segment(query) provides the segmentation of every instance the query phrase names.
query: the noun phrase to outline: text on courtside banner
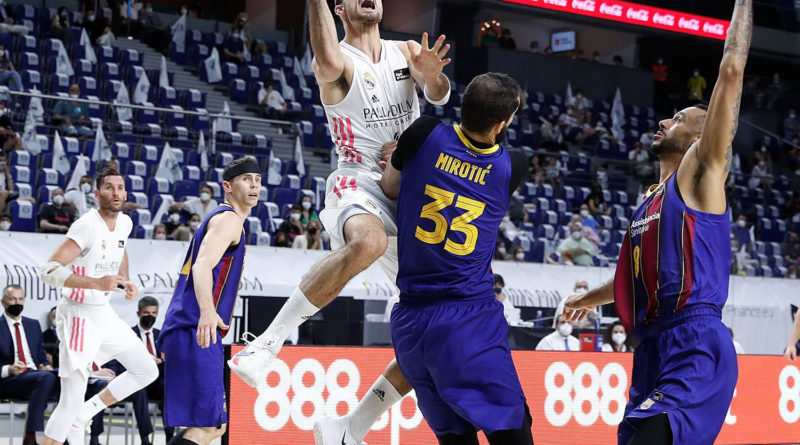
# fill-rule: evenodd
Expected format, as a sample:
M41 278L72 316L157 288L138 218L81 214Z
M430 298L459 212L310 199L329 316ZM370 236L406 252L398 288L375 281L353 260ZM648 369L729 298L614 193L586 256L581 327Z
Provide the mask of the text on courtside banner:
M313 443L312 429L315 418L325 415L344 415L352 409L393 357L393 350L387 348L325 347L286 346L272 366L267 384L257 391L243 383L236 375L231 375L229 441L230 445ZM552 352L514 351L513 356L533 417L533 433L536 444L616 444L616 426L622 419L630 381L633 354L619 353ZM800 436L800 361L792 363L782 357L766 356L739 356L739 381L718 444L751 444L796 442ZM372 445L420 445L437 443L419 410L413 392L378 419L364 440ZM232 355L242 347L233 346ZM487 443L481 434L481 444Z

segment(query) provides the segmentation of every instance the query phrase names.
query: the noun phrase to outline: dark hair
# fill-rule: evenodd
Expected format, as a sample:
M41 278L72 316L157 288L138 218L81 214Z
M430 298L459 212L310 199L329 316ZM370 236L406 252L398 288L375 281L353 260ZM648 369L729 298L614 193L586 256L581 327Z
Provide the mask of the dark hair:
M505 74L497 73L487 73L475 77L466 88L462 101L462 125L469 130L478 133L485 133L498 123L507 121L520 105L520 97L521 89L517 81Z
M201 183L200 188L199 186L199 191L202 192L202 190L208 188L212 193L213 195L213 187L207 183Z
M503 287L505 287L505 285L503 277L499 274L494 274L494 283Z
M302 210L303 210L301 206L297 204L292 204L290 211L292 211L296 210L302 212Z
M274 87L274 81L272 80L265 80L264 83L264 88L265 90L271 88L269 87Z
M700 103L701 104L696 104L691 106L691 108L697 108L706 111L708 111L708 106Z
M13 218L10 213L4 213L0 214L0 219L5 218L7 218L13 221Z
M604 338L604 342L612 346L614 346L612 339L612 335L613 331L616 326L621 326L625 329L626 333L626 339L624 343L627 352L632 352L633 346L630 336L627 329L624 325L620 320L615 320L607 329L606 334L607 338Z
M159 304L158 300L151 296L146 296L142 298L141 298L138 303L138 311L140 311L145 307L152 306L156 306L158 308Z
M335 6L338 6L342 4L344 0L335 0L334 3Z
M118 176L123 177L118 170L109 168L104 168L97 174L96 179L96 188L100 190L100 188L107 177L112 176Z

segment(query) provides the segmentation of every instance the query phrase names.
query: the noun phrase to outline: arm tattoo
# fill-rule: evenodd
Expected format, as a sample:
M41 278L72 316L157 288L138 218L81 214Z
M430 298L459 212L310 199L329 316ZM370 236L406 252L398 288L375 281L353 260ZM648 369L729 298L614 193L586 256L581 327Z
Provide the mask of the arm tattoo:
M724 55L731 55L737 58L746 58L749 51L752 35L753 23L752 0L737 0L728 36L725 43Z

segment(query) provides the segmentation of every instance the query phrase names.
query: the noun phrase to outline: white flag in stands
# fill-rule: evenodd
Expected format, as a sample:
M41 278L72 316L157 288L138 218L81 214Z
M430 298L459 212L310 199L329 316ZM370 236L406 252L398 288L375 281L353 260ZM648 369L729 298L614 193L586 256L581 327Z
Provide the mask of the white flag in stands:
M219 53L215 46L212 50L211 54L204 62L206 73L207 81L210 83L214 83L218 82L222 80L222 73L220 63Z
M169 78L167 69L167 65L165 57L162 54L161 59L159 77L159 87L165 88L169 87Z
M175 23L171 26L172 36L172 41L175 43L185 43L186 23L186 15L181 15Z
M166 143L157 169L155 177L167 179L171 184L178 180L182 180L183 178L182 172L175 156L172 148Z
M624 139L624 132L622 127L625 125L625 113L622 101L620 89L617 88L614 99L611 112L612 132L615 137L620 140Z
M114 103L118 105L130 105L129 94L124 82L120 82L120 84L116 99L115 99ZM119 121L128 121L132 120L133 116L132 109L128 107L122 107L118 106L114 108L116 109L117 115Z
M81 36L79 44L83 46L85 54L85 59L93 63L97 63L97 59L95 53L91 44L91 41L87 33L85 28L81 31Z
M88 175L87 170L86 164L90 160L85 156L77 156L76 164L74 168L70 179L65 189L65 193L73 190L80 191L80 181L82 177Z
M94 149L91 160L94 162L101 160L107 161L111 159L112 153L109 145L103 131L102 124L98 124L94 141Z
M305 176L306 174L304 161L303 154L303 149L300 134L296 138L294 154L294 160L296 164L296 168L299 176Z
M24 126L24 131L22 139L23 149L33 155L37 155L41 153L41 147L39 144L36 129L36 119L32 110L29 109Z
M56 40L58 47L58 53L56 62L57 64L56 70L56 74L62 74L68 76L72 76L75 74L69 57L62 42L60 40Z
M56 131L54 136L53 151L53 155L51 168L56 169L59 173L64 174L68 173L70 169L70 164L69 160L66 155L61 138L57 130Z
M279 185L282 178L280 173L281 165L281 160L274 157L272 149L270 152L268 166L267 185Z
M201 130L199 137L198 144L198 152L200 156L201 170L204 172L208 170L209 166L208 155L208 151L205 140L204 134Z
M150 82L145 71L142 71L139 77L133 97L133 102L136 104L143 104L147 103L150 87Z
M223 132L232 133L232 124L230 119L224 118L218 118L216 121L216 129L214 129L218 132ZM227 101L225 101L221 114L227 116L231 114L229 105Z
M303 71L300 60L296 57L294 57L293 66L293 74L298 77L299 83L300 88L307 88L307 85Z

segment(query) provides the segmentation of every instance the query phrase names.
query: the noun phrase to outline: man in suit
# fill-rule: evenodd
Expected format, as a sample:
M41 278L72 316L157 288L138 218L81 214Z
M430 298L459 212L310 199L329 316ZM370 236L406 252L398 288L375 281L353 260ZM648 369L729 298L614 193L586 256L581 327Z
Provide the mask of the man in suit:
M154 430L152 424L149 411L149 403L151 399L157 400L163 415L164 382L163 377L163 361L161 352L156 346L156 341L160 333L159 329L153 328L159 312L159 301L149 295L139 299L137 315L139 319L139 323L131 328L142 341L146 348L158 365L159 371L159 376L153 383L131 395L128 399L132 402L141 440L141 445L151 445L150 436ZM119 374L125 370L117 361L112 365L108 365ZM173 437L174 428L164 428L167 442Z
M0 398L25 399L29 400L23 445L36 445L35 431L44 431L44 411L57 383L57 378L47 360L44 349L40 324L37 320L21 316L25 301L25 293L21 286L9 285L2 290L2 304L5 313L0 318L0 391Z

